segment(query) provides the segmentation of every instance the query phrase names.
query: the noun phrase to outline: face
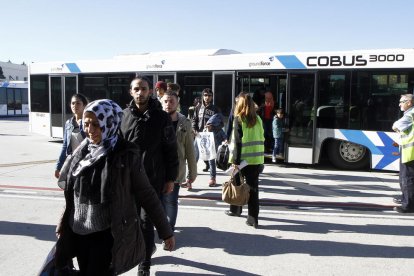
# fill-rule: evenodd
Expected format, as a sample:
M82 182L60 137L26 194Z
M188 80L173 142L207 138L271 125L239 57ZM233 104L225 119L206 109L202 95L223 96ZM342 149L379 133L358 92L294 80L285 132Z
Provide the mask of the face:
M211 103L212 101L212 94L206 93L203 94L203 99L204 101L207 105Z
M131 85L130 93L133 98L135 103L138 105L143 105L147 104L150 97L151 91L149 87L149 85L145 80L137 79L132 82Z
M283 118L284 114L282 113L277 113L277 115L279 118Z
M160 98L164 96L165 92L166 91L162 88L157 88L155 89L156 91L159 98L160 96Z
M99 144L102 140L102 131L99 122L94 113L90 112L86 112L83 117L84 130L88 137L94 145L95 144Z
M164 95L162 98L161 102L163 107L163 110L167 112L169 114L176 112L178 104L178 100L177 97L170 95Z
M411 106L412 108L412 104L406 97L402 96L399 102L400 109L401 111L405 111L409 109Z
M81 117L83 113L85 106L81 100L76 97L72 97L71 100L71 110L73 114L76 114L80 116Z

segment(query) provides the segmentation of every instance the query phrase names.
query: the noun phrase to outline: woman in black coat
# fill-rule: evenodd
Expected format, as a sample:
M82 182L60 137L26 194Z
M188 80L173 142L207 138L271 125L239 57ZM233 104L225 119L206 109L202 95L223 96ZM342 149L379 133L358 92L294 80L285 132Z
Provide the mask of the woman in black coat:
M145 247L141 232L139 215L135 204L139 204L147 211L157 228L160 238L164 240L166 250L174 250L175 240L172 231L157 195L149 182L141 163L141 154L135 145L120 138L117 133L121 121L122 111L118 105L110 100L98 100L88 104L84 111L83 118L84 129L87 137L65 162L59 180L59 186L65 191L66 209L57 230L59 237L56 249L56 266L64 270L65 266L72 257L77 257L81 275L116 275L127 271L136 266L145 257Z

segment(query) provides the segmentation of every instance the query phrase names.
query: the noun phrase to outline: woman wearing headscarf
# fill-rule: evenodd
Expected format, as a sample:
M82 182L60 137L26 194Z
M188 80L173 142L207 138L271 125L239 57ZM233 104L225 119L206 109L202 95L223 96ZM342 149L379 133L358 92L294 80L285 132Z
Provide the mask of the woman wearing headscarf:
M174 236L159 199L149 182L142 165L140 152L135 145L122 139L117 133L122 117L122 109L113 101L104 99L92 102L86 106L83 115L83 125L87 137L66 161L62 169L58 183L65 193L66 207L61 221L57 229L57 233L59 237L56 248L56 266L64 270L65 266L72 257L76 257L79 265L81 275L116 275L127 271L136 266L145 257L145 247L141 231L137 203L148 212L158 231L160 238L164 240L166 250L173 250L175 243Z
M248 164L240 170L250 188L250 195L248 203L248 214L246 224L258 228L259 202L259 192L258 188L259 180L259 174L264 161L264 134L261 117L256 114L255 104L251 97L248 93L241 93L237 102L234 113L234 118L231 142L229 147L230 151L230 155L229 160L236 169L244 159ZM228 216L240 216L242 212L241 206L230 205L230 209L225 212ZM239 180L239 176L234 179Z

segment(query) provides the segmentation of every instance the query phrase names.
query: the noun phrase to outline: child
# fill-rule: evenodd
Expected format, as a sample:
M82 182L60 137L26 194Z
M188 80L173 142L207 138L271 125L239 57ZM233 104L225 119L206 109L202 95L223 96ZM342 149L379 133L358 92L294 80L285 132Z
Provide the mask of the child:
M227 137L223 129L223 117L220 113L216 113L218 114L215 114L208 120L206 124L206 128L208 132L213 132L216 152L217 152L218 147L222 142L227 140ZM213 159L208 161L210 166L210 176L209 187L215 187L216 185L216 161L217 160Z
M276 111L276 115L274 116L272 124L272 128L273 136L275 140L272 158L272 162L276 162L276 159L284 159L284 133L288 131L286 127L286 122L284 117L284 113L283 109L277 109Z

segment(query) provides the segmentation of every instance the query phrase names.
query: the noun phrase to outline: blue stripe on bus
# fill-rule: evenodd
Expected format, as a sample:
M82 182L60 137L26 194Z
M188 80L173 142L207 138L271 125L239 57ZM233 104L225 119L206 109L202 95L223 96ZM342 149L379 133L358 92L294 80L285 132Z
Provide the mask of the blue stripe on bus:
M281 55L279 56L275 56L282 64L286 69L306 69L306 66L294 55Z
M374 169L383 169L398 159L400 157L391 154L399 150L393 146L393 141L388 135L383 132L375 132L381 140L384 146L376 146L362 131L358 130L345 130L341 129L340 132L345 136L346 140L355 143L360 144L368 148L371 152L371 154L377 155L381 155L383 156L379 162L375 165Z
M8 87L9 85L9 83L7 82L3 82L5 83L0 83L2 85L0 87Z
M65 64L67 68L68 68L71 73L80 73L81 71L77 65L76 63L67 63Z

